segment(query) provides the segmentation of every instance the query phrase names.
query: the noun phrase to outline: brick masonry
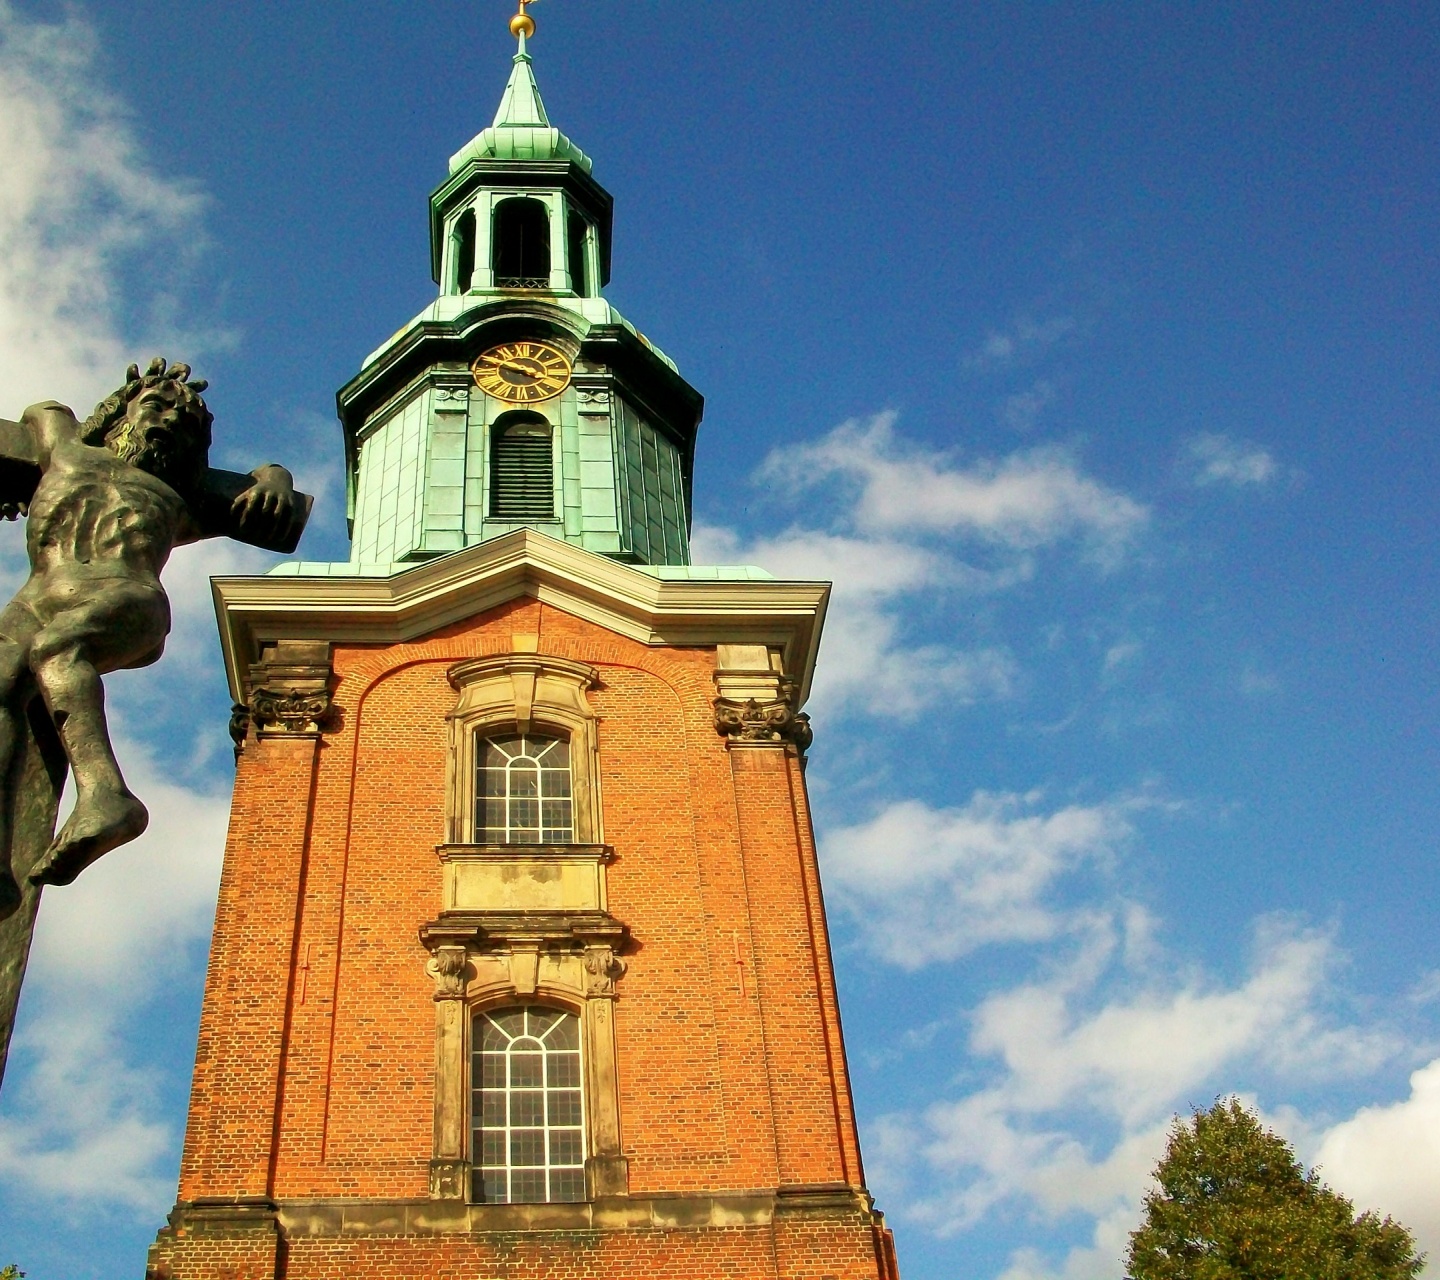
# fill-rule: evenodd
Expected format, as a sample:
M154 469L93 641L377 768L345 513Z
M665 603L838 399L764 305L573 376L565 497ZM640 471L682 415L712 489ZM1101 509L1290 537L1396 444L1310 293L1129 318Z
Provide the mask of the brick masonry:
M892 1241L865 1191L801 761L785 745L729 747L713 728L715 649L647 646L527 598L407 644L334 646L335 712L323 736L250 736L239 761L175 1214L152 1250L151 1280L272 1280L616 1277L897 1280ZM616 851L608 872L608 910L631 930L614 1009L622 1151L628 1161L629 1197L524 1217L523 1206L436 1207L429 1197L435 1097L435 990L417 930L440 911L449 715L457 698L445 675L456 662L514 650L514 636L538 637L539 653L595 666L603 840Z

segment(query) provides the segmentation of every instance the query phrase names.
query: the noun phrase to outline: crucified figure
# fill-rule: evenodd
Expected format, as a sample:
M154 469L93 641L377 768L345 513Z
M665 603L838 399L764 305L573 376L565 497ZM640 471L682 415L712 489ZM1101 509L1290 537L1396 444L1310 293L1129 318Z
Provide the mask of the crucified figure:
M31 885L68 884L95 859L141 834L149 821L146 808L125 784L109 740L101 677L110 671L147 666L160 658L170 626L170 609L158 576L174 546L213 536L228 536L278 551L293 551L309 513L310 498L294 491L289 471L277 465L263 466L246 476L209 468L212 415L201 397L207 383L190 380L190 367L155 359L144 374L132 364L125 383L82 424L67 407L54 402L32 405L16 424L0 420L0 514L12 520L25 513L30 577L0 615L0 921L17 910ZM29 869L16 868L13 849L17 749L37 690L60 741L75 787L75 810Z

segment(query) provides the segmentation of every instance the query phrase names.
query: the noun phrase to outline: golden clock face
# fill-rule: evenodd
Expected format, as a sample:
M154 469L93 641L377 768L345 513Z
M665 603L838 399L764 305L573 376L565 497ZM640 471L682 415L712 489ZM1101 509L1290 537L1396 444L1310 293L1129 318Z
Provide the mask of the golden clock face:
M572 373L570 361L562 352L546 343L530 341L518 341L497 346L480 355L473 363L472 370L477 385L487 394L510 403L523 404L547 400L561 393L569 384Z

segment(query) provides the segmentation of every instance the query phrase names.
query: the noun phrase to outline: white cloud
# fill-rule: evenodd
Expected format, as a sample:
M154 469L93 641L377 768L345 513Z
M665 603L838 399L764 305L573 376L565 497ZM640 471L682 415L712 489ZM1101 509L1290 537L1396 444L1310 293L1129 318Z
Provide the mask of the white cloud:
M851 518L857 528L870 534L903 532L970 536L1013 551L1028 551L1072 537L1082 538L1096 558L1111 564L1149 518L1145 506L1083 474L1072 457L1058 448L1033 449L963 467L946 453L902 446L894 434L895 414L882 413L864 422L847 421L819 440L772 453L762 469L762 477L803 489L839 479L859 487Z
M1005 1094L1011 1106L1033 1113L1058 1108L1081 1098L1134 1127L1169 1110L1194 1086L1215 1077L1224 1065L1250 1058L1291 1077L1365 1073L1389 1059L1400 1047L1392 1036L1355 1027L1327 1025L1318 1007L1334 957L1334 944L1326 934L1298 931L1276 919L1260 925L1250 977L1231 989L1193 977L1176 984L1156 974L1134 992L1115 995L1092 1013L1077 1013L1071 975L1001 993L985 1000L975 1014L972 1046L978 1053L1003 1058L1009 1077Z
M1261 446L1219 434L1201 433L1185 441L1182 454L1182 467L1196 486L1204 487L1216 484L1226 484L1236 487L1265 484L1277 478L1281 469L1272 454Z
M123 106L98 86L94 70L96 36L76 15L54 26L22 19L7 0L0 0L0 174L0 394L0 416L14 417L30 402L50 398L68 401L82 414L116 384L133 354L120 319L134 303L119 296L124 268L142 256L151 273L144 282L146 303L157 312L165 304L156 291L168 287L174 264L197 239L202 199L190 184L156 174L138 147Z
M1248 697L1262 697L1275 694L1281 691L1281 684L1277 676L1263 668L1253 665L1248 665L1242 670L1239 681L1241 694Z
M1091 1244L1070 1249L1056 1270L1038 1249L1026 1248L1017 1250L999 1280L1119 1280L1123 1270L1119 1261L1127 1249L1129 1233L1135 1228L1138 1216L1129 1205L1120 1205L1097 1218ZM1146 1164L1154 1162L1147 1152ZM1159 1157L1158 1146L1153 1156Z
M868 944L882 959L909 969L956 958L989 943L1046 941L1075 926L1076 920L1051 901L1057 882L1086 862L1105 859L1131 832L1123 804L1066 807L1046 813L1038 811L1040 797L977 793L964 808L937 810L912 799L891 804L866 823L829 831L822 842L827 886L842 909L849 909Z
M1107 649L1103 662L1103 675L1113 676L1124 668L1130 666L1139 659L1145 649L1143 643L1134 639L1115 643Z
M824 636L824 659L817 671L812 701L815 708L848 707L910 719L941 698L954 707L1009 694L1015 668L1009 653L995 646L965 650L955 646L906 644L902 623L905 599L923 591L988 591L1004 584L1001 576L972 568L935 549L900 540L798 529L744 543L732 530L698 525L692 538L696 563L756 563L782 578L833 582L834 588Z
M120 742L117 748L132 786L151 811L151 828L138 841L106 856L70 886L46 890L26 981L26 1008L12 1050L5 1117L0 1118L0 1174L29 1188L30 1194L65 1201L85 1201L95 1208L118 1205L152 1215L162 1211L175 1192L168 1164L178 1135L157 1102L158 1069L125 1043L137 1017L165 984L193 967L211 926L229 804L227 794L200 794L167 780L137 745Z
M1082 927L1068 957L1053 956L1044 976L989 996L970 1014L970 1063L992 1062L991 1080L958 1098L887 1117L879 1127L880 1179L901 1206L899 1214L946 1236L970 1229L1003 1206L1024 1207L1044 1222L1093 1218L1095 1237L1055 1262L1036 1250L1018 1250L1002 1280L1119 1280L1126 1233L1139 1221L1141 1197L1173 1116L1257 1076L1293 1082L1363 1077L1404 1050L1403 1042L1384 1028L1349 1023L1329 1009L1337 951L1330 936L1275 917L1258 923L1248 973L1232 985L1192 972L1174 973L1152 936L1155 921L1118 903L1107 910L1092 903L1088 913L1073 909ZM1402 1125L1368 1120L1362 1111L1348 1164L1353 1179L1402 1180L1384 1160ZM1432 1080L1417 1075L1409 1119L1418 1126L1440 1102L1439 1069ZM1412 1144L1432 1162L1435 1145L1413 1137ZM1030 901L1029 886L1021 882L1015 900ZM1306 1128L1287 1115L1284 1130Z
M1371 1209L1394 1217L1415 1233L1419 1246L1431 1256L1431 1274L1440 1260L1440 1058L1410 1075L1410 1097L1390 1105L1366 1107L1324 1134L1314 1158L1325 1181L1354 1201L1358 1210Z
M1006 367L1042 353L1077 331L1077 321L1071 316L1057 316L1041 321L1022 315L1007 329L990 331L979 348L964 358L966 368L979 371Z
M918 602L1002 592L1034 577L1038 550L1072 539L1088 558L1107 568L1115 566L1149 516L1144 506L1084 475L1072 458L1058 450L1033 450L963 467L948 453L906 446L895 435L893 414L880 414L864 422L851 420L821 438L773 452L760 470L760 480L796 493L828 483L833 494L825 527L798 527L745 540L732 530L707 525L696 528L692 549L696 563L756 563L783 578L832 581L834 590L813 698L817 709L840 707L909 720L938 703L953 707L1011 695L1018 673L1013 657L1001 643L913 643L904 620Z
M45 892L0 1119L0 1169L8 1182L45 1201L81 1203L88 1209L125 1205L153 1216L174 1196L171 1175L160 1167L173 1155L177 1134L162 1108L163 1071L133 1042L136 1021L170 982L193 973L196 953L208 936L228 805L226 796L181 786L136 743L116 745L132 784L151 808L152 827L141 840L109 855L71 886ZM77 15L55 24L31 21L0 0L0 388L0 416L13 418L30 402L54 397L83 413L118 383L129 360L180 344L192 358L202 340L176 334L166 318L174 303L168 294L201 243L203 199L191 184L156 172L135 138L125 106L101 88L95 67L96 33ZM179 704L192 697L198 672L214 673L197 637L214 631L206 571L251 563L246 552L209 547L179 554L167 575L175 614L171 658L157 684L149 671L125 677L129 693ZM6 537L0 590L9 590L24 571L18 528Z
M1055 399L1055 387L1049 380L1041 379L1024 391L1010 395L1003 400L999 409L1000 419L1005 425L1018 432L1028 432L1034 428L1041 414Z
M1408 999L1415 1004L1426 1004L1440 999L1440 969L1433 969L1423 974L1408 994Z

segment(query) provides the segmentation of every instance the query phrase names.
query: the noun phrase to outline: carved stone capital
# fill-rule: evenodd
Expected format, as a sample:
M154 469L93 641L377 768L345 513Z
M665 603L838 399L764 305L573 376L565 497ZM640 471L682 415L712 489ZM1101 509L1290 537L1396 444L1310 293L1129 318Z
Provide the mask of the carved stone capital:
M444 945L435 947L431 959L425 968L436 984L435 1001L459 1000L465 997L467 971L469 960L467 947L461 945Z
M284 689L258 688L251 695L250 712L258 731L262 733L277 733L301 735L320 733L330 709L330 697L328 692L307 694Z
M580 414L592 416L601 416L609 413L611 402L610 388L604 384L585 384L576 379L576 397Z
M734 744L793 744L802 754L813 743L813 732L808 714L795 712L789 696L778 700L763 703L753 698L742 701L720 698L715 699L715 726L717 732Z
M250 668L250 686L246 707L249 721L259 735L316 736L325 730L331 711L331 656L328 642L281 640L263 648L261 660ZM232 737L236 731L240 718L238 712L232 718Z
M590 947L587 951L584 961L586 997L614 997L616 984L625 974L628 965L609 947Z
M467 386L448 386L438 385L433 388L431 402L433 413L466 413L469 405L469 391Z

